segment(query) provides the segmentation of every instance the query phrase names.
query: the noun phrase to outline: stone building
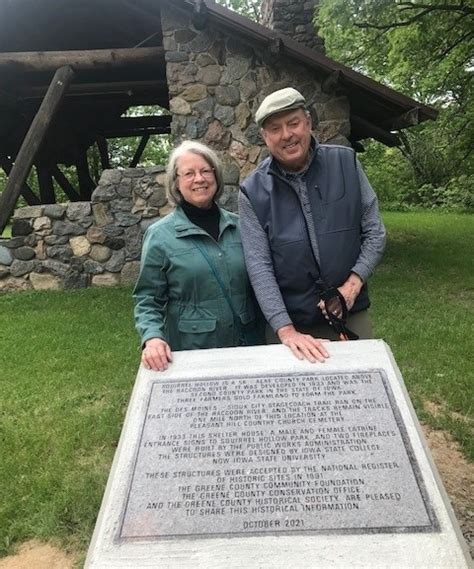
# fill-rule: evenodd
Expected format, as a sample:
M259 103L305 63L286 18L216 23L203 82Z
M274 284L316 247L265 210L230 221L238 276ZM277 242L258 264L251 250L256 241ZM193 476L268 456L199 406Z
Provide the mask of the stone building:
M265 19L274 30L255 23L208 0L139 0L117 4L107 0L85 0L74 10L55 0L40 8L27 0L18 0L10 5L10 19L19 18L21 6L29 5L29 22L37 9L39 19L50 23L33 36L13 34L4 22L0 23L0 77L9 77L6 89L0 93L0 166L11 174L0 201L0 230L6 225L20 192L32 207L17 211L13 219L13 239L0 242L0 291L18 288L72 287L133 281L139 257L139 244L144 228L167 212L159 171L129 170L110 172L106 138L133 135L142 138L132 167L150 135L171 132L173 142L195 138L213 147L223 159L225 188L223 204L235 210L239 180L251 173L265 153L253 116L264 96L276 89L292 85L305 94L319 138L324 142L358 146L364 138L375 138L386 144L397 145L396 130L436 117L436 112L326 57L319 42L314 50L293 38L311 42L308 23L313 3L296 0L264 0ZM94 143L99 146L104 173L96 190L84 154ZM143 104L158 105L168 113L164 116L124 117L126 110ZM34 163L40 183L40 196L26 186L26 176ZM76 188L62 175L60 165L76 166L80 186ZM59 184L75 204L55 206L54 184ZM96 19L99 5L107 22L106 28ZM72 35L69 31L79 18L81 25ZM58 33L54 38L47 31L56 26ZM55 106L50 102L54 97L62 103ZM62 71L63 81L56 79Z

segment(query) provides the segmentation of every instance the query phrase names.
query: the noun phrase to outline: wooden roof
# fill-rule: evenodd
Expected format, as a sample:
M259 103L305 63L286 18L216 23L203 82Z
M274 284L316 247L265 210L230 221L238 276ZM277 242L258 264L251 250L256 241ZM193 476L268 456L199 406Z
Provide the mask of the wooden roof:
M8 54L51 52L101 50L113 57L117 50L138 50L137 59L120 65L91 65L80 70L69 90L61 116L68 118L56 126L61 133L61 147L55 151L61 163L73 163L73 154L69 152L68 135L81 138L85 144L92 144L96 136L122 135L161 132L155 125L134 125L118 119L129 106L152 104L168 108L168 98L161 28L160 9L167 0L82 0L78 3L61 0L3 0L0 9L0 143L9 155L14 155L45 93L54 72L54 63L45 69L46 59L52 60L52 53L43 53L43 65L34 66L34 62L26 59L23 65L8 60ZM436 111L358 73L313 50L307 48L287 37L272 31L210 1L173 0L173 6L192 13L202 15L215 25L236 34L242 39L260 47L295 59L327 77L328 84L336 82L344 88L350 98L352 117L352 141L368 137L390 140L390 130L403 128L436 117ZM145 48L160 48L151 57L145 58Z
M11 174L0 205L9 212L0 214L0 230L13 208L20 191L29 203L54 201L53 177L71 199L87 199L94 186L88 171L86 150L95 142L99 148L103 167L108 167L107 137L142 136L136 156L141 152L149 135L170 132L171 116L122 117L131 106L152 105L169 109L169 96L166 78L166 65L162 39L161 10L170 5L191 16L196 27L209 25L234 35L257 50L269 52L276 58L281 55L303 64L322 78L322 88L331 91L336 84L349 96L351 109L351 143L371 136L389 145L398 144L397 136L391 132L436 117L436 111L368 78L323 55L208 0L0 0L0 167ZM75 165L81 190L76 193L58 168L58 164ZM35 197L25 183L27 173L33 164L37 167L41 197ZM33 124L36 130L36 137L30 148L25 148ZM41 112L49 96L50 103L49 115ZM63 78L67 78L68 88L61 87ZM55 77L61 68L64 74Z

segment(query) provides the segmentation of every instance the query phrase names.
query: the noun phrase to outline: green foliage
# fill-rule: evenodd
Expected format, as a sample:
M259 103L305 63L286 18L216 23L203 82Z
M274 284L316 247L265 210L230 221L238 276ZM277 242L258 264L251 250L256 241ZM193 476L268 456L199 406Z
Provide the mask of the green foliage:
M433 103L438 98L446 102L451 97L460 96L470 82L467 68L472 59L474 32L474 8L467 3L436 0L428 2L408 2L388 0L320 0L319 11L316 16L328 50L350 65L357 65L379 81L388 81L392 86L418 98L427 103ZM453 9L445 9L451 5Z
M146 167L157 165L165 165L171 150L171 139L170 135L154 135L150 137L140 160L140 165ZM127 167L130 164L141 139L140 137L129 137L127 138L116 138L108 140L111 168ZM154 106L131 107L125 116L130 117L135 117L151 115L156 116L168 113L160 107Z
M474 174L473 146L474 136L474 103L472 79L474 44L474 8L471 3L435 0L428 2L415 1L371 0L321 0L315 18L329 55L414 98L423 103L436 106L440 113L436 122L428 122L400 133L402 143L400 148L412 172L411 180L416 189L406 205L414 202L421 205L470 208L473 200L466 199L462 189L453 196L453 188L460 189L459 182L451 183L452 179ZM386 167L393 157L392 151L387 149L378 156L376 169L386 169L386 177L396 176L389 186L395 186L397 174ZM406 187L405 167L402 171L401 189ZM404 195L402 191L396 201L403 203Z
M218 3L249 18L250 19L260 23L261 20L261 0L217 0Z
M380 203L385 209L396 207L395 204L399 204L399 195L403 190L408 191L409 188L413 187L413 174L408 163L398 148L388 148L376 141L365 144L365 151L358 156L369 179L371 184L376 192Z

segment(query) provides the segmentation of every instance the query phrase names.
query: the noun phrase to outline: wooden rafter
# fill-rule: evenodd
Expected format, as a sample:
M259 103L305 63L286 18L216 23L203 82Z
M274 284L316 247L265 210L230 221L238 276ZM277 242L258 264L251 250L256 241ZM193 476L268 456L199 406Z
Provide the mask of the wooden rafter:
M171 130L171 115L162 115L160 116L126 117L121 117L114 121L107 124L99 129L100 134L107 138L131 136L141 136L159 134L169 134Z
M148 65L163 57L164 51L162 47L129 48L108 50L54 51L32 52L12 52L0 53L0 70L7 69L24 72L53 71L58 68L66 65L70 66L75 70L100 69L110 69L133 65Z
M391 130L397 130L409 126L413 126L419 124L419 109L416 107L406 112L401 115L383 123L382 126Z
M147 143L150 137L151 136L147 134L142 137L133 157L133 158L130 164L130 168L135 168L139 162Z
M336 88L336 87L340 86L342 76L342 72L340 70L336 69L327 76L323 82L321 88L324 93L332 93Z
M114 81L90 83L79 83L72 85L68 93L68 98L79 97L105 95L126 95L131 96L137 93L152 93L161 92L168 87L166 80L148 80L146 81ZM35 99L43 97L48 88L46 85L40 86L28 85L30 86L21 86L15 89L15 94L23 99Z
M363 131L365 138L373 138L390 147L398 146L400 143L398 136L390 132L385 130L361 117L352 114L350 118L351 122L351 130L356 132Z
M80 201L81 198L72 185L60 169L58 165L54 165L51 170L52 174L54 178L66 195L71 201Z
M54 187L53 178L50 170L48 166L40 164L36 166L38 182L40 191L41 201L43 204L47 204L56 203L56 199Z
M111 169L110 163L109 156L108 144L106 138L102 136L98 135L96 138L96 142L100 157L102 169Z
M90 200L92 193L96 186L95 181L91 178L87 156L87 148L86 146L82 148L77 148L76 159L76 167L80 190L80 196L82 200L86 201Z
M41 204L41 201L35 193L31 189L25 181L20 191L23 198L24 198L28 205L37 205ZM8 177L11 171L13 166L12 161L5 157L0 157L0 165Z

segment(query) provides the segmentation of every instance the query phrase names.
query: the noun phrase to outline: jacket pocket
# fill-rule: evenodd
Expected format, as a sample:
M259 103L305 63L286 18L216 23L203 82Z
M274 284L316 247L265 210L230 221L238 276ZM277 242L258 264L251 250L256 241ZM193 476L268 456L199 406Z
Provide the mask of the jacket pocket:
M264 329L265 325L263 319L258 319L256 314L252 311L246 310L239 314L240 321L239 340L239 345L244 346L260 345L265 344Z
M250 324L255 321L255 314L253 311L247 310L242 310L239 315L240 319L242 325L245 325Z
M205 319L181 319L178 323L178 330L180 335L181 345L183 350L212 348L216 347L216 332L217 320L214 318L209 318Z

